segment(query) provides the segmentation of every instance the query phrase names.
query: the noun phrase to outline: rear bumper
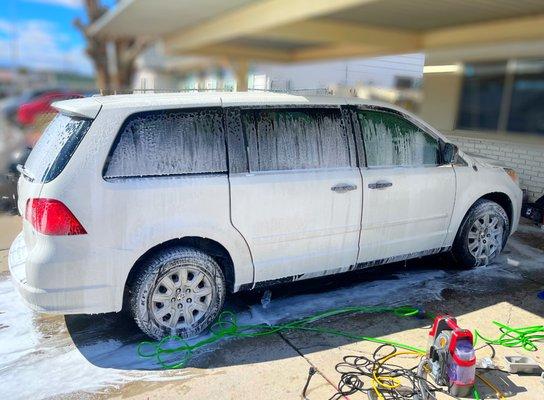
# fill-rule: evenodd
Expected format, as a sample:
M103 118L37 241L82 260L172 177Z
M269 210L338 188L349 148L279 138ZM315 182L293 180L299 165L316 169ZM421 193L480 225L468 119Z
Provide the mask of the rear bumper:
M111 302L113 291L111 286L101 285L70 287L60 287L52 289L47 289L35 287L28 283L26 270L27 266L28 255L22 232L20 233L11 245L9 252L8 264L13 283L19 293L28 307L39 312L58 314L91 314L116 311L117 306ZM59 284L63 281L59 280Z

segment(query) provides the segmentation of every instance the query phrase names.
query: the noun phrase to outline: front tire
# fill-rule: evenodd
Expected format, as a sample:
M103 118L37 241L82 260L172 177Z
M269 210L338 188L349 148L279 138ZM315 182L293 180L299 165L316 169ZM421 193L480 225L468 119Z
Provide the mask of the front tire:
M150 337L158 340L168 335L178 335L184 338L195 336L203 332L217 317L222 309L226 293L225 280L222 270L214 259L201 251L184 247L175 247L162 250L158 252L144 261L131 287L129 300L130 304L130 313L141 330Z
M479 199L471 208L467 213L461 225L453 245L452 252L460 268L470 268L489 264L499 255L507 241L510 229L510 223L507 215L504 209L498 204L492 201L484 199Z

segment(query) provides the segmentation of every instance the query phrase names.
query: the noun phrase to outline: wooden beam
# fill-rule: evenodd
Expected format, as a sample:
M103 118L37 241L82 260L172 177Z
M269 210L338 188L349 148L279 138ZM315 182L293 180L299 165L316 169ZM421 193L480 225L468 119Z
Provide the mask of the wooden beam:
M421 47L422 37L419 33L397 29L379 27L327 19L303 20L293 24L285 25L272 29L256 32L250 36L255 38L298 42L325 43L362 44L364 45L399 48L405 46L411 48Z
M340 26L336 27L328 21L320 21L313 27L313 21L306 21L299 23L303 28L289 27L282 27L278 29L279 33L269 33L269 37L283 38L288 41L291 36L293 41L295 37L309 39L318 36L311 31L322 24L323 32L323 45L292 52L293 61L306 61L348 57L371 57L421 51L430 51L455 47L463 47L496 43L508 43L516 41L539 39L544 38L544 15L537 16L520 18L459 26L430 31L420 34L407 34L404 40L400 31L390 30L386 28L368 27L361 27L360 31L353 29L353 35L351 40L345 37L349 31L344 32ZM374 34L375 40L358 39L359 34L364 36L366 30L369 38ZM335 42L342 43L335 46Z
M225 44L219 44L221 45L208 46L180 53L174 48L167 47L165 53L175 55L185 54L205 56L222 56L238 60L260 60L286 63L292 61L292 53L275 49L267 49L259 47Z
M309 61L326 59L343 58L369 54L371 55L378 51L379 48L375 46L370 46L352 45L348 44L344 45L336 45L320 45L305 49L296 51L292 54L293 61Z
M166 37L165 41L168 46L182 50L187 50L223 42L262 30L269 29L279 26L325 15L345 9L363 4L382 0L262 0L225 14L209 21L198 24L193 27L176 32Z
M459 46L483 44L488 43L509 42L519 40L542 39L544 36L544 14L534 16L494 21L440 29L430 31L424 34L423 41L423 48L427 49L446 48L454 46Z
M219 23L228 24L231 14L165 40L167 52L179 54L197 54L211 56L226 56L233 59L287 62L309 61L353 57L370 57L424 51L433 51L452 48L466 48L472 46L542 39L544 35L544 15L486 22L438 29L420 33L351 23L340 23L331 19L299 20L295 23L289 17L270 22L269 17L280 10L290 14L279 6L285 0L268 0L238 11L242 28L233 22L231 32L216 35L211 33L203 39L203 43L225 42L228 38L237 37L284 41L292 43L316 43L314 47L301 46L299 50L283 50L276 48L239 45L230 43L202 45L194 36L202 29L202 33ZM276 4L275 13L263 14L263 18L247 21L256 9L263 10L256 6ZM289 4L293 3L294 14L301 18L309 16L296 10L307 0L290 0ZM314 0L309 2L321 5L320 11L324 13L325 7L320 0ZM339 0L346 8L348 0ZM182 42L188 38L186 47ZM338 3L326 1L329 5Z
M410 48L406 47L398 48L382 47L378 46L349 44L335 44L333 45L317 46L307 49L292 52L292 61L296 62L324 60L360 57L375 57L413 52L417 51L417 48Z

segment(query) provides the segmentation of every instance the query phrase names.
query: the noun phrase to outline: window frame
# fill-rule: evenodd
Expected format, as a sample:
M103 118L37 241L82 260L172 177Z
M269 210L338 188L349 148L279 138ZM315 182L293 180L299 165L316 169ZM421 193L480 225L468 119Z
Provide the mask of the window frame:
M349 168L357 168L357 149L354 142L354 138L350 131L352 123L347 120L343 110L343 105L339 104L270 104L268 105L253 105L231 106L224 106L225 124L225 130L227 138L227 149L229 161L230 174L238 173L255 174L259 174L282 173L294 171L300 172L309 171L329 170ZM249 141L242 127L242 112L250 110L256 111L293 110L303 110L305 109L312 109L317 110L332 109L338 111L348 143L348 148L349 166L330 168L286 169L257 171L251 171L250 166ZM234 114L234 120L229 120L228 113ZM245 157L243 160L238 159L242 152ZM243 152L239 149L243 145ZM237 125L233 127L233 122Z
M162 178L183 177L213 175L229 175L229 162L228 147L226 139L225 124L225 120L223 108L219 106L213 106L211 107L197 107L167 108L154 110L140 111L132 113L126 116L116 134L114 139L111 144L103 164L101 175L103 180L107 182L113 182L121 180L155 178ZM224 144L225 158L225 170L216 172L174 173L176 174L152 174L140 176L131 176L107 177L106 173L114 152L121 139L122 134L126 128L134 119L144 117L177 112L198 112L201 111L217 111L220 119L221 133Z
M70 161L74 156L77 150L92 126L95 119L86 117L74 116L59 111L55 117L62 116L68 117L72 120L78 120L83 121L88 124L75 134L76 135L70 137L61 148L47 169L39 179L36 175L31 181L29 177L30 182L35 182L45 184L54 181L66 168ZM28 159L24 161L25 166ZM48 125L45 129L49 128L49 123ZM50 124L54 121L51 119ZM72 138L74 142L70 142Z
M356 105L346 107L351 110L351 120L356 141L358 148L358 154L361 160L365 160L362 166L360 162L360 168L373 169L409 168L432 168L450 164L444 162L443 155L443 149L445 142L437 135L416 119L398 110L382 106L366 105ZM407 121L412 124L417 128L437 141L439 151L438 164L430 165L402 165L380 166L368 166L365 142L362 128L357 115L357 111L369 111L393 114Z
M508 104L508 109L504 109L506 99L509 104L512 96L506 92L511 92L512 74L508 65L510 59L498 59L500 60L479 61L464 63L464 71L461 77L460 89L457 102L457 108L454 121L455 129L459 130L496 132L500 130L505 130L504 122L504 118L508 119L510 112L510 107ZM500 72L494 75L502 85L499 103L497 110L496 127L484 127L482 123L478 122L477 126L465 126L461 121L462 114L464 110L464 105L468 103L466 96L470 77L467 76L467 69L485 68L488 67L500 69ZM471 78L479 77L479 85L481 85L482 79L485 75L479 74ZM478 113L480 118L482 113Z

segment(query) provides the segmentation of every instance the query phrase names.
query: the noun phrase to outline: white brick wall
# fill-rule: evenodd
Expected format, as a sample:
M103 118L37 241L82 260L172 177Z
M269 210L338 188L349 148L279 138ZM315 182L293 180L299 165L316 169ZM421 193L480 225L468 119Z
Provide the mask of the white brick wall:
M461 148L461 149L469 153L482 154L480 155L502 161L506 167L507 166L516 170L520 178L520 186L528 191L529 200L533 201L540 197L544 194L544 145L533 145L496 140L450 135L447 136Z

